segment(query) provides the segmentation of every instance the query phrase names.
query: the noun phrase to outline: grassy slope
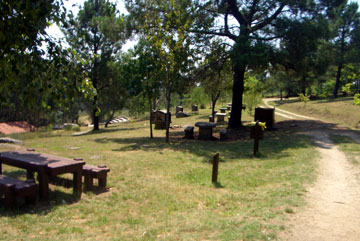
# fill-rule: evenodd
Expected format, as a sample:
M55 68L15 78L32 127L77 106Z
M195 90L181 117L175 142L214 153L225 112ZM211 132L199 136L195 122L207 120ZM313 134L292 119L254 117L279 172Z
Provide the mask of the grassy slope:
M71 190L57 186L51 186L50 204L38 203L34 206L26 207L9 212L0 207L0 240L87 240L252 240L270 240L276 238L276 232L284 228L288 213L292 213L293 207L303 204L304 185L313 179L315 166L312 142L307 136L282 136L282 131L266 132L264 140L260 142L260 155L256 158L252 157L252 141L248 138L232 142L185 140L179 139L173 140L171 144L164 144L164 131L155 130L155 139L149 140L148 121L136 121L117 125L99 132L76 137L64 132L36 134L30 133L15 136L24 139L26 147L32 147L39 151L72 158L81 157L89 164L104 164L111 168L108 180L110 191L96 195L90 192L84 193L81 200L72 203ZM216 153L220 151L219 183L215 186L211 184L211 165L208 160ZM173 118L173 125L193 124L197 121L206 120L210 110L201 110L199 115L181 119ZM5 174L24 178L25 172L4 165ZM173 136L183 136L183 128L171 130ZM69 147L80 147L80 150L69 150ZM2 151L9 147L0 147ZM250 116L244 119L250 121Z
M282 109L295 112L300 114L312 116L322 120L334 123L340 124L347 127L356 129L360 129L360 107L353 104L353 98L351 97L342 98L321 100L316 100L310 101L305 104L297 99L280 101L275 101L275 105Z

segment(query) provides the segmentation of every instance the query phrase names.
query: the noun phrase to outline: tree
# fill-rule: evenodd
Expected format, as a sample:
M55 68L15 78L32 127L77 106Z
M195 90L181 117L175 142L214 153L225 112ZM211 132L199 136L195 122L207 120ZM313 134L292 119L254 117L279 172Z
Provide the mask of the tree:
M358 57L359 48L356 48L352 41L356 37L356 33L360 28L360 14L358 11L358 4L353 2L348 4L344 3L338 7L333 9L329 14L333 25L334 37L332 41L334 50L334 63L337 67L336 76L336 81L333 92L333 97L337 99L338 92L341 82L342 71L346 63L356 62L360 62L360 58L354 59L353 55Z
M47 108L42 108L42 103L45 103L46 99L42 97L47 95L48 92L52 93L55 79L49 76L49 73L44 66L51 64L57 58L54 56L60 52L53 40L46 34L45 29L51 22L60 22L64 15L64 11L61 12L62 2L54 0L46 0L32 1L21 0L17 1L1 1L0 5L0 99L1 106L0 119L5 121L18 120L26 120L38 125L40 117L45 113ZM45 51L41 48L42 44L46 44L48 55L46 59L45 55ZM35 111L31 116L31 110Z
M298 21L293 20L290 22L282 22L279 27L280 32L283 36L280 45L278 53L273 61L275 66L277 62L282 65L287 71L292 70L296 75L297 84L300 88L302 94L306 96L306 91L314 81L316 77L325 73L329 64L329 59L324 43L329 35L327 20L321 16L309 18L310 17L305 17Z
M212 37L218 36L226 38L231 42L230 56L234 75L232 105L232 110L229 125L230 128L236 128L241 126L241 120L244 85L244 77L247 70L266 65L275 46L274 40L283 37L276 28L280 23L286 21L293 21L306 16L311 16L315 14L320 13L326 8L330 8L342 1L305 1L301 0L285 1L280 0L276 1L272 0L256 1L258 0L241 1L237 0L197 1L188 1L188 7L192 13L193 23L189 31L196 34L197 39L205 41ZM320 5L325 2L327 5Z
M63 30L66 34L67 40L70 45L78 54L80 62L84 70L88 73L91 83L94 88L96 93L90 103L92 116L95 131L99 129L99 120L101 111L110 110L106 105L113 100L118 101L122 91L112 86L113 82L119 81L112 78L111 71L109 63L115 61L115 56L120 50L121 44L127 34L121 35L125 31L120 31L125 24L123 16L118 17L118 12L115 5L107 0L88 0L80 10L76 18L70 13L67 23L63 25ZM112 98L109 98L109 91L113 94ZM113 22L119 24L109 24Z
M135 48L136 62L136 66L134 75L137 76L133 80L137 82L133 85L136 86L137 91L142 93L144 99L148 100L149 114L150 138L153 138L152 121L152 114L154 110L156 110L157 101L159 98L161 89L161 85L159 79L163 78L161 70L162 69L161 62L158 61L157 50L153 48L152 43L144 39L140 39L139 43Z
M206 88L206 93L210 96L211 100L212 116L215 117L215 109L216 103L220 96L223 91L227 89L231 88L231 64L229 60L229 57L226 51L225 45L219 40L211 43L209 47L209 52L205 58L203 65L197 72L197 77L196 78L200 80L200 84L205 90Z
M190 67L192 63L190 46L191 42L187 35L188 33L187 29L191 20L189 14L186 10L186 1L161 1L154 0L150 1L144 1L140 8L137 2L133 4L129 1L127 6L142 34L151 45L152 55L154 59L160 66L158 74L160 83L164 90L167 103L166 128L166 142L169 142L170 113L171 99L171 94L180 88L189 79L187 74L190 70ZM158 11L156 7L161 6L164 11L162 12ZM171 26L177 26L175 29Z

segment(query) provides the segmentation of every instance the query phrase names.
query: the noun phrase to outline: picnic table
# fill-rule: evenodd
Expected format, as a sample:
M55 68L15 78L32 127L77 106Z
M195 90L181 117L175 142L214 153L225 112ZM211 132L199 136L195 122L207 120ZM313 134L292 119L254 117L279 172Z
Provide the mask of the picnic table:
M82 168L85 162L81 161L77 161L70 159L47 154L25 151L8 151L6 152L0 152L0 174L2 174L2 164L13 166L27 170L27 178L33 178L34 171L38 173L39 189L39 194L41 199L47 200L49 196L49 177L69 173L73 173L73 194L79 198L81 197L82 189Z
M199 122L195 123L195 126L199 128L199 140L211 140L213 138L212 133L212 129L217 126L216 125L215 123L207 122Z

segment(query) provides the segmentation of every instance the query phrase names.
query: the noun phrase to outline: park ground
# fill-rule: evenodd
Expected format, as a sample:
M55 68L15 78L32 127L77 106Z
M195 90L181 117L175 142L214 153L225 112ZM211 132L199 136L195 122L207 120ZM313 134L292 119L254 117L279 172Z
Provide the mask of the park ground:
M107 191L85 192L80 200L73 200L70 189L59 186L51 186L50 203L37 202L34 206L23 206L11 211L0 208L0 240L7 240L170 240L305 240L340 240L344 237L354 238L359 237L358 222L354 215L359 212L359 131L354 123L347 121L358 117L356 111L346 120L332 121L328 116L325 121L309 111L311 102L306 104L291 100L287 102L276 102L276 123L277 131L266 131L264 140L260 141L260 154L254 157L252 153L253 140L249 139L249 127L253 119L247 113L244 117L244 128L230 134L233 140L223 141L218 140L212 141L183 140L183 127L188 124L193 125L198 121L207 121L210 110L204 109L188 118L173 119L171 134L171 144L165 144L164 131L155 129L155 139L149 139L149 122L145 118L115 125L97 132L76 136L70 131L49 131L15 134L10 136L25 141L23 146L8 145L1 146L0 150L34 148L38 151L74 158L82 157L88 164L106 164L110 169ZM220 152L219 182L213 185L211 181L211 158ZM25 171L5 166L3 171L7 175L25 179ZM219 130L225 128L227 124L221 124L214 131L217 138ZM333 108L327 107L329 117Z

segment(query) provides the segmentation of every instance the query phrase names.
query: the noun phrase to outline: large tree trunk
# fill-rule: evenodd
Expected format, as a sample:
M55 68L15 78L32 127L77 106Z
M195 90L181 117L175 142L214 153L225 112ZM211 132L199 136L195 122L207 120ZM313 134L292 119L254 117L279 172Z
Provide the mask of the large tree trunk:
M241 122L242 112L243 97L244 87L244 80L245 70L246 68L244 64L243 67L238 68L240 67L235 66L233 67L234 77L233 90L232 103L232 107L230 119L229 124L229 128L238 128L242 126Z
M343 66L343 63L340 63L338 66L337 74L336 79L336 81L333 93L333 97L336 98L338 97L338 91L340 84L341 75Z
M99 116L97 112L98 112L97 107L96 109L97 103L97 96L94 96L93 106L94 104L93 113L93 122L94 128L93 126L93 131L95 131L99 130Z
M150 113L149 111L150 115L150 139L154 138L153 137L153 133L152 124L153 124L152 122L153 110L152 101L151 97L147 100L149 100L149 109Z
M166 121L166 141L167 143L171 142L169 140L169 136L170 120L170 113L171 97L171 93L170 88L171 87L167 88L166 93L167 106Z

